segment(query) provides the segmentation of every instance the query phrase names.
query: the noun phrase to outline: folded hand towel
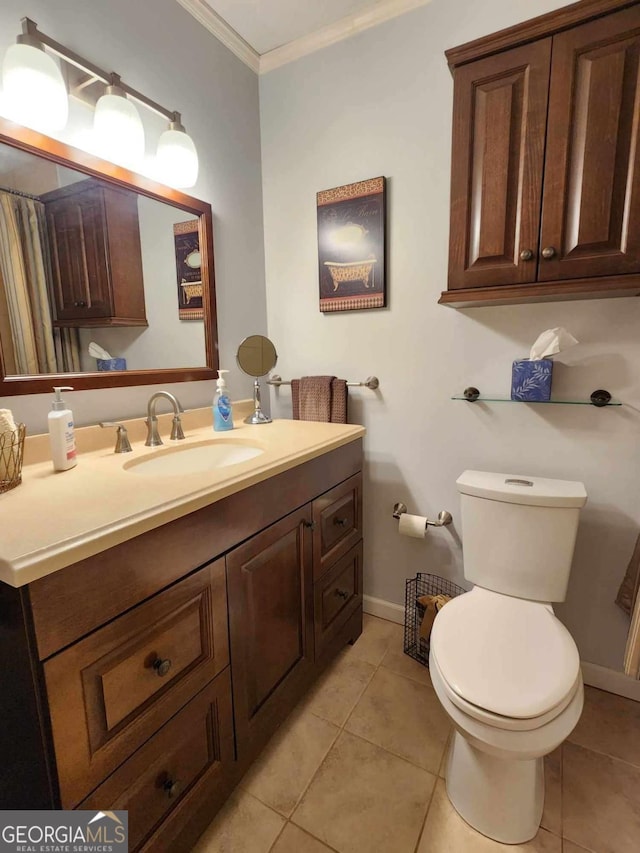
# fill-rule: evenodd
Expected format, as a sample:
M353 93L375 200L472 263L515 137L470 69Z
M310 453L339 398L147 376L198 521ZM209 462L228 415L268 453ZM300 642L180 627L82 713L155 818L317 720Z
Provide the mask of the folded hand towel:
M5 432L14 432L17 428L17 427L14 421L12 413L10 409L0 409L0 433Z
M425 608L425 612L421 624L419 633L421 638L425 639L429 638L436 615L442 608L447 603L451 600L451 596L441 594L437 595L426 595L418 597L417 602Z
M293 418L306 421L314 421L338 423L347 423L347 385L345 380L330 376L305 376L298 380L291 380Z
M627 568L625 576L621 584L615 601L627 614L631 616L640 588L640 534L636 541L635 547Z

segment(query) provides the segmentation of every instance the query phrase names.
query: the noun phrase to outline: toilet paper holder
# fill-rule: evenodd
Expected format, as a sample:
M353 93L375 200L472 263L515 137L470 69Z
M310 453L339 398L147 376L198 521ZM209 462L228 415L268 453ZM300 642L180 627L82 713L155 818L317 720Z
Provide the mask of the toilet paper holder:
M437 519L434 521L427 518L426 521L426 526L432 526L439 527L446 526L452 523L453 519L452 514L445 510L443 510L438 513ZM393 518L399 520L402 514L407 512L407 506L402 502L398 502L394 505L393 514Z

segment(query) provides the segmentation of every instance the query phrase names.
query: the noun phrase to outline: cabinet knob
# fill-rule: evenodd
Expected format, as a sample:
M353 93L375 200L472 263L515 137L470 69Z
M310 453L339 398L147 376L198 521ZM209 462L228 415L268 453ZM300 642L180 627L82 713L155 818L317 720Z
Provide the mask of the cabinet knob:
M312 521L304 520L303 524L306 528L311 530L315 530L316 525L314 521Z
M168 778L163 785L163 789L166 793L169 799L171 799L177 796L180 792L181 788L181 784L179 780L173 780L170 778Z
M533 251L530 249L523 249L520 253L520 260L524 261L528 261L532 259L533 257Z
M541 255L545 259L551 259L556 256L556 251L553 246L543 248Z
M334 517L334 525L342 527L346 527L348 523L348 518L342 518Z
M87 303L84 301L75 301L74 303L74 307L80 307L82 308L87 307Z
M167 675L171 668L172 664L171 659L166 659L156 658L152 665L153 668L156 672L159 677L163 677Z
M344 590L338 589L335 590L335 595L340 598L344 600L346 600L349 596L349 592Z

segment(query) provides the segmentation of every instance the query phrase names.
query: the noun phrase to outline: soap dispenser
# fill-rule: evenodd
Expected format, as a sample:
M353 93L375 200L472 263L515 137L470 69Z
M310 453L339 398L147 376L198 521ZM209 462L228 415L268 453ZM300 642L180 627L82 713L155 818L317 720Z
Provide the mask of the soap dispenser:
M217 431L226 431L234 428L232 416L232 408L230 399L228 395L227 386L223 375L230 371L220 369L218 371L219 377L216 383L216 391L213 402L213 428Z
M51 410L48 415L48 427L51 451L54 469L58 471L68 470L77 464L77 459L75 442L73 412L67 408L65 403L61 396L61 392L74 390L69 386L53 387L55 395Z

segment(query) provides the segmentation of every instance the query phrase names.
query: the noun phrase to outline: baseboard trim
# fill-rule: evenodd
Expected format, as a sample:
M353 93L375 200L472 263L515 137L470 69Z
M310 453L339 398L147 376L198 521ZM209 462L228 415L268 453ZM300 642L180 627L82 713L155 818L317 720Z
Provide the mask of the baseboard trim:
M623 672L614 670L586 661L581 661L584 684L640 702L640 681L627 676ZM365 613L400 624L404 624L404 606L364 594L363 601L363 609Z
M585 684L640 702L640 681L632 678L619 671L612 670L590 662L582 661L581 666Z
M365 613L400 624L404 624L404 606L396 604L364 594L363 599L363 609Z

